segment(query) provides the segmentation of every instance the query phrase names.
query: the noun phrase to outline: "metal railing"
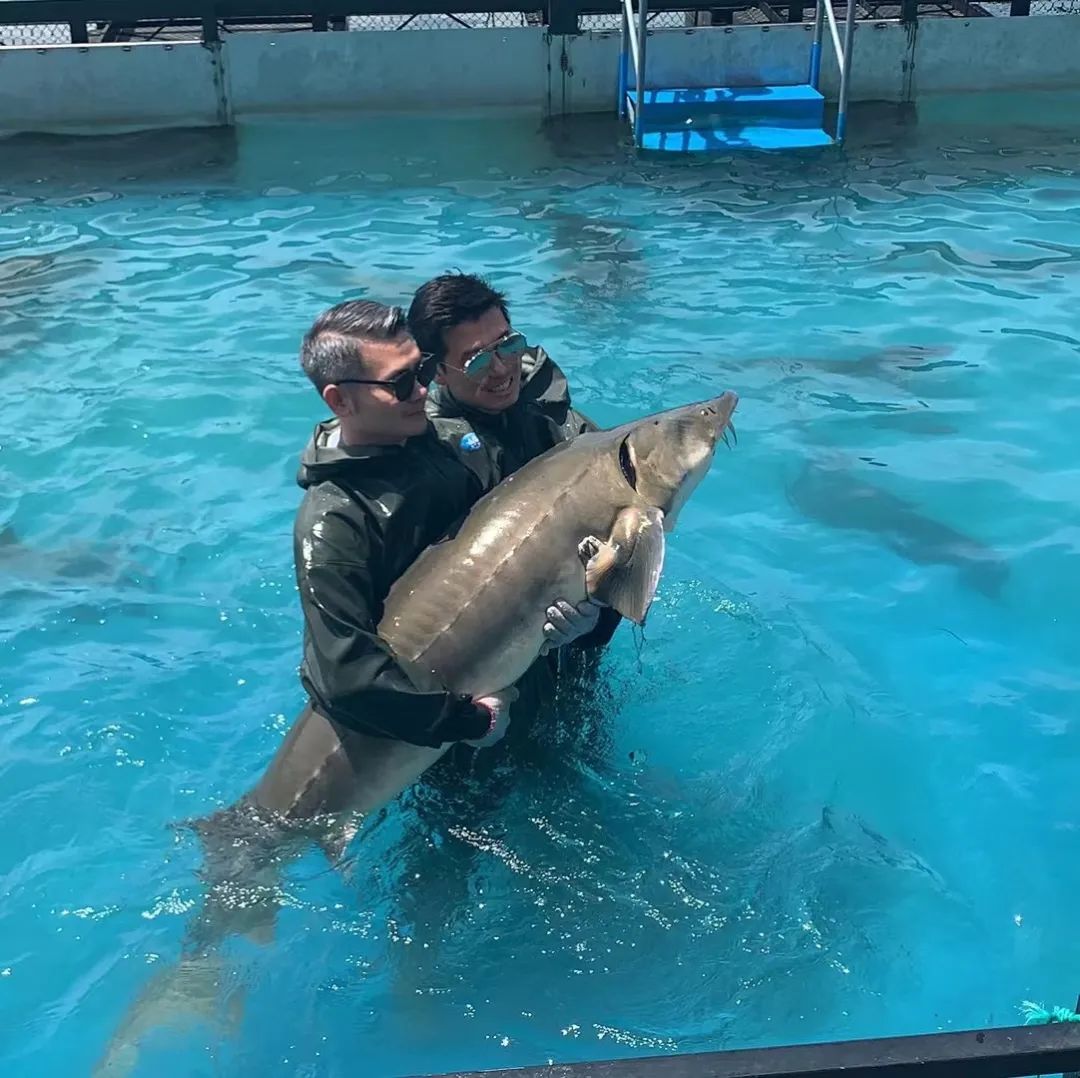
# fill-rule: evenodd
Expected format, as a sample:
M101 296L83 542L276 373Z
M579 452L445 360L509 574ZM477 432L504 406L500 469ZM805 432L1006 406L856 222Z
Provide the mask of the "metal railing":
M836 144L842 143L845 137L851 63L855 26L856 0L846 0L846 11L844 41L841 43L832 0L817 0L815 12L814 33L811 51L809 83L816 90L820 90L820 72L824 22L827 15L835 55L840 69L840 84L835 139Z
M454 19L464 6L472 14L519 14L531 25L544 26L551 35L575 35L583 32L582 20L600 16L616 20L625 14L626 0L489 0L351 0L343 5L340 0L0 0L0 26L56 28L65 36L43 38L34 44L83 44L132 39L141 29L167 30L189 26L206 44L218 41L223 33L284 28L320 32L350 29L344 16L413 18L428 15ZM658 13L706 13L712 25L730 26L736 13L764 15L769 23L801 23L813 0L645 0L633 22L642 62L644 58L644 22ZM901 23L914 25L923 18L952 14L964 18L987 13L973 0L868 0L867 17L878 18L876 8L882 4L898 11ZM1032 0L1009 0L1011 16L1028 16ZM620 85L620 113L624 113L628 72L620 66L626 86ZM624 49L628 65L630 25L624 27ZM1056 0L1064 7L1080 4L1080 0ZM645 62L638 66L644 91ZM819 21L817 41L819 57L822 25ZM17 43L0 37L0 47Z
M625 118L629 77L628 62L633 61L635 90L633 112L634 126L633 130L635 147L641 146L641 122L643 99L645 88L645 67L647 35L648 0L639 0L636 15L633 0L622 0L621 38L619 64L618 92L619 100L619 116Z
M442 1078L750 1078L973 1078L1029 1078L1036 1075L1070 1078L1080 1063L1080 1023L1057 1023L1045 1025L1011 1027L761 1048L525 1067L512 1070L468 1071Z

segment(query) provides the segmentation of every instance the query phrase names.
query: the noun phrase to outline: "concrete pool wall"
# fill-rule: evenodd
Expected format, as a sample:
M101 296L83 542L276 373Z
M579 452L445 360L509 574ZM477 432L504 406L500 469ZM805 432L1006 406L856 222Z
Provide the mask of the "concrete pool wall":
M0 47L0 131L94 131L143 127L228 125L251 117L334 111L435 113L492 107L524 109L542 117L614 111L619 34L611 31L589 31L576 36L549 35L543 27L308 33L247 32L229 35L218 45L193 41ZM853 53L852 100L921 104L937 95L1030 91L1080 91L1080 14L1014 18L931 18L910 26L897 21L860 21ZM808 24L658 29L649 33L647 81L652 85L689 86L806 82L812 27ZM830 100L837 95L839 71L826 33L822 89Z

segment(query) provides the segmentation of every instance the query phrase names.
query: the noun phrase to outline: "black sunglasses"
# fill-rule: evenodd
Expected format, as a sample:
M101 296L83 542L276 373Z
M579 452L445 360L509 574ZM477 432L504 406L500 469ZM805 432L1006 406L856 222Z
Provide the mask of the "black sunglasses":
M437 357L431 354L424 354L416 366L402 371L391 380L338 379L333 383L337 385L350 384L387 386L393 389L396 398L400 403L411 399L417 383L426 388L434 378L437 366Z

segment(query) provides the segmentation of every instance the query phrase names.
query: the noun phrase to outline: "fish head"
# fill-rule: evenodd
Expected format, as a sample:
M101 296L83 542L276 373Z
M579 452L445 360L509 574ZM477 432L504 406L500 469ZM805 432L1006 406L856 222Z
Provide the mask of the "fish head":
M627 425L624 436L618 443L619 463L625 479L643 499L664 513L664 531L673 531L680 510L710 467L718 441L726 439L727 430L732 429L731 418L738 401L737 393L727 391L718 397L658 413Z

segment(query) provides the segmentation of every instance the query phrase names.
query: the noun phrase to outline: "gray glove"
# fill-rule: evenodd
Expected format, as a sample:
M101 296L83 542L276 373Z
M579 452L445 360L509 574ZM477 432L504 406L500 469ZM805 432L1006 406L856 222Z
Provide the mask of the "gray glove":
M570 643L576 639L594 631L603 605L590 599L583 600L575 606L565 600L559 599L547 611L547 620L543 628L546 640L540 651L541 655Z

